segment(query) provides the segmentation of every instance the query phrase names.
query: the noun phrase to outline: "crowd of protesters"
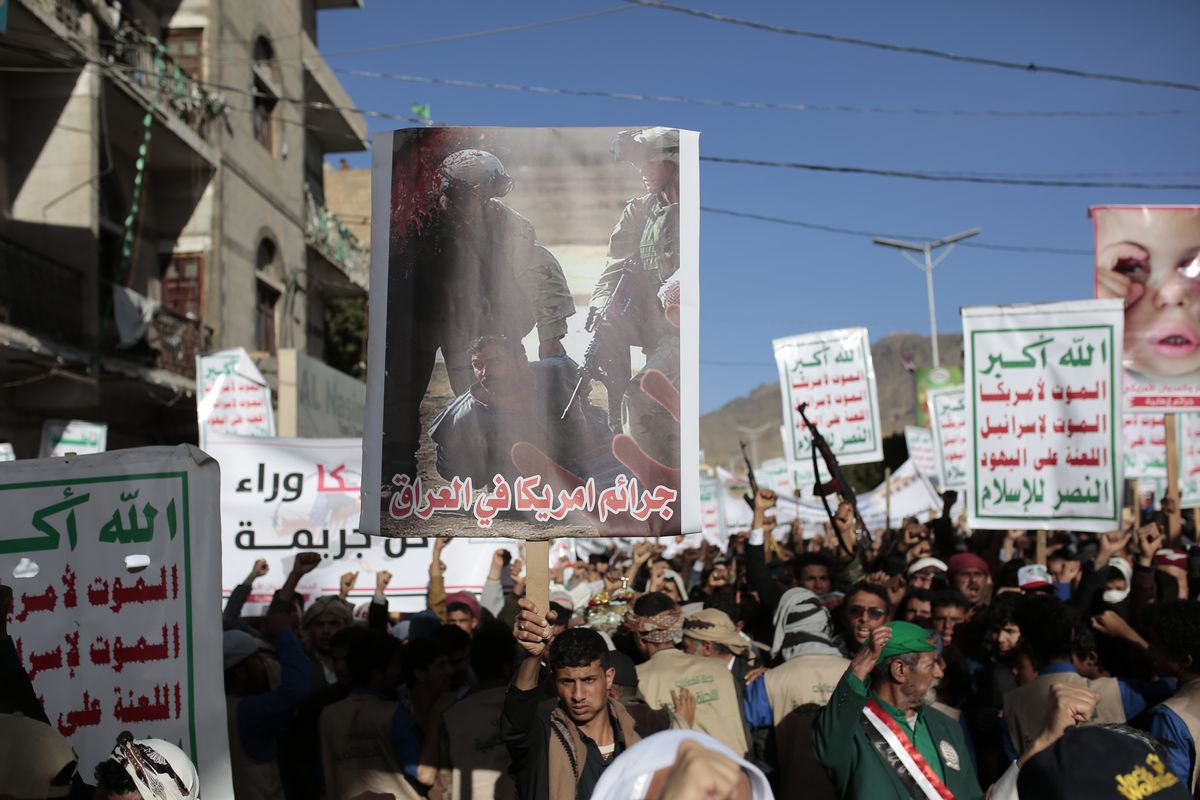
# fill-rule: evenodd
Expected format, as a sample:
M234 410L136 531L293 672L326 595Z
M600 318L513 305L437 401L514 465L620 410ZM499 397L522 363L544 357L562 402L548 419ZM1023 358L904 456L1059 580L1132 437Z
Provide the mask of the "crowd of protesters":
M357 576L345 575L341 595L302 598L295 588L322 557L302 552L263 617L242 616L254 582L267 573L261 561L229 598L224 615L224 666L231 767L237 800L361 800L391 798L570 800L574 798L981 798L1118 797L1130 799L1196 796L1200 728L1200 556L1191 555L1192 529L1173 534L1161 510L1105 534L1045 532L1022 531L966 531L951 518L952 492L941 515L927 524L911 519L861 545L850 508L844 504L823 536L775 528L772 492L756 496L753 530L732 537L727 547L689 547L684 539L614 542L607 553L552 567L549 608L526 599L521 560L498 548L480 595L444 591L446 538L434 543L425 611L390 614L386 594L391 575L379 573L375 598L356 607L345 599ZM12 750L0 755L0 797L192 798L198 789L195 770L182 752L165 742L124 737L101 765L76 765L69 744L50 727L9 637L0 634L0 735ZM146 781L147 764L163 765L165 780Z

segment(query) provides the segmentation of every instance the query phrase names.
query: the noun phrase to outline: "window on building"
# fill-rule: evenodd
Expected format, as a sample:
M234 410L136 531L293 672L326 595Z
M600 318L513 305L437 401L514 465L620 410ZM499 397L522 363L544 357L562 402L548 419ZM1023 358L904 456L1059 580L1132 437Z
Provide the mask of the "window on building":
M275 56L271 44L266 37L260 36L254 42L253 89L254 93L252 121L254 137L273 157L276 153L274 140L275 112L280 94L277 83Z
M281 293L275 281L280 273L278 248L272 239L264 237L260 242L256 254L255 342L257 350L274 354L276 350L276 309Z
M276 307L280 294L277 290L262 281L258 281L257 288L255 319L255 331L256 349L274 355L276 351Z
M162 276L161 293L163 307L182 315L202 319L204 266L204 255L199 253L174 253L170 257Z
M204 80L203 71L202 44L204 30L200 28L179 28L166 31L164 44L168 53L178 66L190 75L198 80Z

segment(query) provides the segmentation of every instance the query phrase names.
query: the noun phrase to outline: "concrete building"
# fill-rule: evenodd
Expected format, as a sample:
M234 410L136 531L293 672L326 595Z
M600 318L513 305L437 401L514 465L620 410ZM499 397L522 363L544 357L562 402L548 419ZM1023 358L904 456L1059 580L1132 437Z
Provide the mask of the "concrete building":
M13 441L18 457L34 457L44 419L71 418L107 423L109 449L157 443L196 442L194 357L200 352L239 346L249 349L265 374L272 377L277 349L292 348L321 361L326 357L326 309L341 298L365 298L369 271L367 251L325 207L323 164L326 154L366 150L366 124L317 49L317 17L326 9L355 9L357 0L10 0L6 32L0 35L0 441Z

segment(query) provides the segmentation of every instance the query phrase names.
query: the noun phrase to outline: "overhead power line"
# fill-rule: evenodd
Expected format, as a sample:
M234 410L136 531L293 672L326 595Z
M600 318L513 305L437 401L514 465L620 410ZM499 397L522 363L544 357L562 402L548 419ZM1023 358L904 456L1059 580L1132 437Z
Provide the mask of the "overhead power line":
M824 232L867 238L879 237L901 239L930 240L932 237L908 233L889 233L840 227L753 213L706 206L700 206L703 212L739 218L785 225ZM972 241L958 242L957 246L1008 252L1039 253L1070 256L1090 256L1094 253L1090 250L1035 245L1017 245Z
M652 0L622 0L632 5L654 8L773 33L802 37L867 48L931 57L958 62L1035 73L1051 74L1069 77L1117 82L1136 85L1195 91L1200 91L1200 84L1128 76L1031 63L1024 63L955 53L928 48L908 46L780 26Z
M716 163L799 170L830 173L855 174L938 182L1065 188L1086 188L1200 191L1200 184L1168 184L1125 181L1097 181L985 176L979 174L914 171L820 164L711 156L700 156L701 161Z
M628 101L674 103L748 110L770 110L924 116L992 117L1009 118L1031 117L1042 118L1069 117L1080 118L1185 116L1200 114L1200 109L1126 110L983 110L858 106L718 99L554 87L498 82L428 77L360 69L331 67L333 71L340 74L421 84L579 97L596 97Z
M1200 184L1167 184L1125 181L1103 181L1044 179L974 173L957 173L885 169L712 156L700 156L701 161L716 163L846 174L856 174L940 182L1067 188L1086 188L1200 191ZM301 98L275 95L228 85L196 80L197 86L243 96L268 98L302 107L350 112L383 119L404 121L424 125L427 121L415 116L345 106ZM26 50L58 62L60 66L67 63L81 65L91 63L111 72L136 72L137 68L94 59L90 60L73 54L55 53L0 41L0 48Z
M545 27L632 10L631 6L618 6L591 12L563 17L452 35L377 46L321 53L322 57L329 58L379 52L457 41L519 31Z

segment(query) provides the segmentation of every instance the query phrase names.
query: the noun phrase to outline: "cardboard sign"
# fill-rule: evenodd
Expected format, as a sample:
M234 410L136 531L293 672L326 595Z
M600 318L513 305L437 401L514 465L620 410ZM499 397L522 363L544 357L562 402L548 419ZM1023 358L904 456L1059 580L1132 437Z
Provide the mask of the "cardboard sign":
M393 536L636 536L700 532L698 481L698 134L673 128L485 129L424 127L381 134L375 139L370 351L365 432L363 532Z

